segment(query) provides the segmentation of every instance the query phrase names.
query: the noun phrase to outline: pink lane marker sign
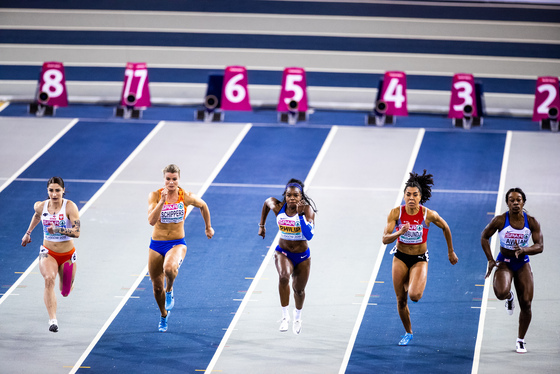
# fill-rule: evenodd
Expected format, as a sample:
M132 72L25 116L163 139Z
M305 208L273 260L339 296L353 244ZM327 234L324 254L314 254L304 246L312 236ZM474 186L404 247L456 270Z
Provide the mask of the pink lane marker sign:
M383 86L382 87L381 98L387 105L386 115L393 116L408 116L406 86L406 75L404 72L396 71L389 71L384 74Z
M66 88L64 68L62 62L44 62L42 68L40 76L37 97L37 101L41 104L50 106L63 107L68 106L67 92Z
M151 101L149 89L149 84L147 64L145 63L129 63L126 64L123 86L121 97L121 105L123 106L139 108L143 108L151 106Z
M297 104L297 111L302 112L306 112L308 109L307 88L305 71L303 68L295 67L289 67L284 69L281 90L279 100L277 107L277 112L287 112L290 110L289 106L290 102L295 101Z
M248 88L248 80L246 67L240 66L228 66L225 70L222 91L222 98L221 106L222 110L237 111L251 111L252 109L250 104Z
M559 81L558 77L546 76L548 77L538 77L536 85L533 114L532 121L540 121L549 118L549 109L553 107L560 110Z
M451 96L449 108L448 118L464 118L464 110L465 106L470 105L472 108L472 117L478 117L478 110L476 102L476 95L474 77L472 74L457 73L453 77L451 92Z

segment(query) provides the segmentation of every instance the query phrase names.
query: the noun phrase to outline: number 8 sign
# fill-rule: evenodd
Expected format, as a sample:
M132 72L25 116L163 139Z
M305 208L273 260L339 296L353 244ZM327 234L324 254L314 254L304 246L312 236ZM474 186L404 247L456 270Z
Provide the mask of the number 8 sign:
M239 111L250 111L251 107L249 99L247 71L245 67L241 66L228 66L225 70L222 91L222 101L221 106L222 110Z
M548 111L552 107L560 108L559 85L559 79L556 77L538 77L536 86L533 116L532 121L540 121L549 117Z
M51 106L64 107L68 106L67 92L66 90L64 68L62 62L45 62L42 67L39 83L39 92L37 96L39 102L42 104Z

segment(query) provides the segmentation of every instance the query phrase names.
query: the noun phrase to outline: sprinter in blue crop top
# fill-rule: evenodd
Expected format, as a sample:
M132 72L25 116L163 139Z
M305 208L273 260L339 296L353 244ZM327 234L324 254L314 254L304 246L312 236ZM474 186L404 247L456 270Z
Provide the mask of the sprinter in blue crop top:
M511 188L506 194L505 200L509 211L495 217L481 233L481 244L488 261L487 279L496 266L493 281L494 293L499 300L506 300L505 307L508 314L512 316L514 307L514 297L511 287L512 281L514 281L520 308L518 336L516 344L516 352L525 354L527 350L524 339L532 318L531 302L532 304L534 286L531 266L529 262L529 256L538 254L543 251L543 236L538 221L524 211L524 205L526 201L525 193L519 188ZM500 249L496 261L493 257L489 240L496 231L499 231ZM529 239L533 240L533 245L529 244Z
M282 202L272 196L264 202L258 233L264 240L266 231L265 224L268 213L272 210L275 214L280 233L279 243L275 250L275 262L279 277L279 290L282 309L282 318L279 330L283 332L288 330L290 319L289 309L290 289L290 276L292 280L292 287L294 291L295 309L293 313L294 320L292 330L297 336L301 331L302 322L301 313L305 297L305 287L308 281L310 272L310 252L307 240L311 240L314 234L314 223L316 210L314 202L304 193L304 183L296 179L291 179L287 184L284 191Z

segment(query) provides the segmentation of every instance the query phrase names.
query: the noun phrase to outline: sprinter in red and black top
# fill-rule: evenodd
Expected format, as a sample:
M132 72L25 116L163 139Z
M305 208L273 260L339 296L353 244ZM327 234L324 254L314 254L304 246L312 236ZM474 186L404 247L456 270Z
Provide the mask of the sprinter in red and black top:
M383 244L389 244L397 240L397 244L391 252L394 256L392 266L392 272L393 284L397 299L398 312L406 332L398 344L407 345L413 337L410 318L410 314L407 302L409 297L414 302L420 301L426 285L428 264L427 235L431 223L442 229L447 243L449 261L453 266L459 261L453 249L451 230L445 220L436 212L421 205L430 199L433 182L433 175L429 174L424 170L423 175L411 173L404 190L404 205L392 209L388 216L387 223L383 236Z

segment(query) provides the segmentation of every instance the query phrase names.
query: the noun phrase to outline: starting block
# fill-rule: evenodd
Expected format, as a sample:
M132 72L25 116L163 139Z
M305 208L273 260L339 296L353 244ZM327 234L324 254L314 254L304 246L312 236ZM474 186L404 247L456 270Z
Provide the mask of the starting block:
M366 116L366 125L370 125L374 124L378 126L382 126L386 124L392 124L396 122L396 116L408 116L407 104L406 81L406 73L398 71L390 71L385 73L383 79L380 80L374 110Z
M278 121L287 123L294 126L298 121L307 121L309 117L308 108L307 88L305 71L303 68L295 67L284 68L281 90L277 107L278 117Z
M224 75L210 75L209 78L207 89L203 105L204 105L204 109L195 110L195 120L202 120L205 122L218 122L223 121L224 114L221 110L221 97Z
M126 119L133 118L137 119L142 117L142 113L147 107L151 106L149 87L148 71L146 63L127 63L125 73L121 98L120 106L115 109L115 116L124 118Z
M248 88L248 77L246 68L243 66L228 66L225 70L221 95L221 106L222 110L237 111L251 111L252 109L250 103Z

